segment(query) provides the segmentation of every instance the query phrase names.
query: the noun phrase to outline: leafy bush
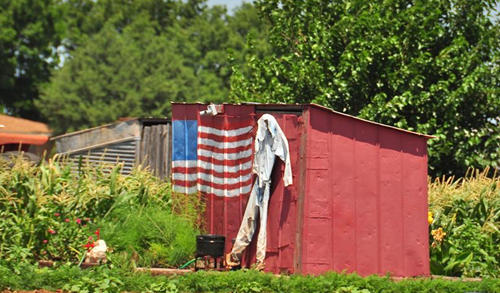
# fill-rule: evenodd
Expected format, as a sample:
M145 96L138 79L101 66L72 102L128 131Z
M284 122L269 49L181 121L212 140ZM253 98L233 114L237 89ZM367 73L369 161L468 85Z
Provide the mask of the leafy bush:
M140 261L141 264L162 265L176 265L189 259L195 251L194 244L201 204L197 198L172 196L169 183L160 180L152 175L146 170L137 169L129 176L120 175L121 165L109 166L105 165L95 166L80 164L77 173L73 172L70 165L55 160L43 161L37 167L19 158L13 163L0 160L0 242L0 259L6 259L9 263L26 262L42 259L56 260L62 262L79 262L84 251L83 246L96 229L101 228L103 238L118 255L115 260L129 261L137 254L141 254L141 259L152 259L148 261Z
M110 239L109 244L115 249L119 251L128 251L130 255L137 255L136 259L139 266L159 267L176 266L181 264L191 257L196 248L195 236L197 232L189 221L171 213L166 213L164 208L156 206L143 206L139 209L134 207L124 206L114 211L110 216L113 220L103 224L104 238Z
M481 173L477 171L470 170L467 176L454 182L452 178L447 178L438 179L430 185L429 193L430 199L430 209L434 217L433 221L430 226L431 234L430 240L431 252L431 273L454 276L483 276L498 277L500 272L500 178L494 174L492 178L487 176L489 170L485 170Z
M104 266L85 270L81 270L73 266L63 266L56 269L40 269L33 266L28 266L23 269L23 273L19 275L4 267L0 264L0 290L6 289L25 290L40 288L55 290L63 288L75 292L118 292L122 291L143 292L472 292L476 291L485 292L500 292L500 279L488 279L478 282L455 281L436 279L409 279L396 282L386 277L372 276L365 278L353 274L351 275L331 273L318 276L301 276L297 275L277 277L271 274L245 270L241 271L220 273L216 272L202 272L192 273L181 276L154 276L144 273L134 273Z

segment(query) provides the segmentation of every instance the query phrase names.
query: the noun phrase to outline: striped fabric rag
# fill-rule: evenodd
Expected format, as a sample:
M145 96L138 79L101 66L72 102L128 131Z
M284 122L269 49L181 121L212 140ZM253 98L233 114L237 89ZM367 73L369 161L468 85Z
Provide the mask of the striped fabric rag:
M226 197L234 197L247 194L251 191L252 179L253 139L253 120L243 120L236 117L202 116L197 120L173 120L172 175L174 191L187 194L201 192L205 194Z

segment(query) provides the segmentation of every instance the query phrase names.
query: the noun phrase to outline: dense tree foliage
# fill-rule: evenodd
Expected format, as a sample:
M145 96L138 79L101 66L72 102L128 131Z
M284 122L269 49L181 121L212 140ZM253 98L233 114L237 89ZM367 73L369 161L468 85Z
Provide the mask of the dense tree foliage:
M247 75L237 71L232 80L232 94L236 99L281 102L315 102L343 112L411 130L436 135L437 139L429 140L431 175L447 173L462 174L469 166L484 167L488 165L499 166L500 152L500 100L499 91L500 33L498 19L493 16L496 1L464 0L395 0L361 1L357 0L329 1L317 0L297 1L259 0L256 4L262 14L270 23L270 43L273 54L265 57L249 56L248 61L252 69Z
M38 97L39 91L38 86L48 80L50 75L50 70L59 63L57 49L61 43L65 30L62 5L60 0L35 1L25 0L0 0L0 108L13 114L36 119L40 118L39 111L35 107L33 101Z
M243 63L248 52L246 44L247 35L254 35L257 51L264 52L268 45L263 41L267 27L258 17L257 11L253 5L245 4L232 14L228 14L225 8L220 6L208 7L199 1L127 1L109 0L95 1L74 0L68 2L68 13L74 18L66 40L69 56L61 69L55 70L51 80L43 89L37 105L57 133L89 127L112 121L124 116L168 116L171 101L202 101L221 102L227 99L232 66Z
M56 133L89 127L112 121L122 116L168 116L171 101L204 101L315 102L346 113L411 130L436 135L429 143L431 175L449 173L460 175L469 167L499 166L500 152L499 41L498 0L379 0L371 1L349 0L335 1L309 0L294 1L258 0L255 5L246 3L230 14L221 6L208 7L205 0L77 0L17 1L0 0L0 109L18 116L48 121Z

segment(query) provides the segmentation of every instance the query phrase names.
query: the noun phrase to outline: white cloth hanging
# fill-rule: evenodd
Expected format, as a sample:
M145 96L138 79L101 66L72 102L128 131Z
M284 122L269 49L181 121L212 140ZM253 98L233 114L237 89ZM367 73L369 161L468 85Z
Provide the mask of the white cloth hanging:
M231 252L230 257L234 263L240 263L242 252L250 243L257 227L257 217L260 213L260 228L257 243L257 266L263 266L266 251L267 239L266 231L267 229L267 222L268 204L270 195L271 173L277 156L285 163L285 168L283 180L285 187L293 183L288 141L276 120L272 115L264 114L258 121L258 127L255 142L255 151L252 171L257 177L252 189L241 225Z

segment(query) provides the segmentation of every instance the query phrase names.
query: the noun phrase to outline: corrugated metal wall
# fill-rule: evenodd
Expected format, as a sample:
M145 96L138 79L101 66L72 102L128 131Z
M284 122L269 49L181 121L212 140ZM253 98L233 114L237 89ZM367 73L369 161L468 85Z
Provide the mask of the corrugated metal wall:
M130 174L135 164L136 158L136 150L139 144L140 138L131 137L133 138L127 138L97 147L73 152L69 152L64 155L72 165L72 169L77 170L79 163L81 157L83 164L93 164L97 165L103 162L113 166L119 163L123 164L122 170L121 174Z
M169 178L170 174L171 158L171 129L169 120L161 118L146 118L142 119L137 119L116 123L66 134L54 138L57 153L66 158L72 163L74 169L78 168L78 164L81 158L83 163L98 164L102 162L114 165L118 163L123 164L122 174L130 174L135 165L140 163L143 168L148 168L157 176L163 179Z

